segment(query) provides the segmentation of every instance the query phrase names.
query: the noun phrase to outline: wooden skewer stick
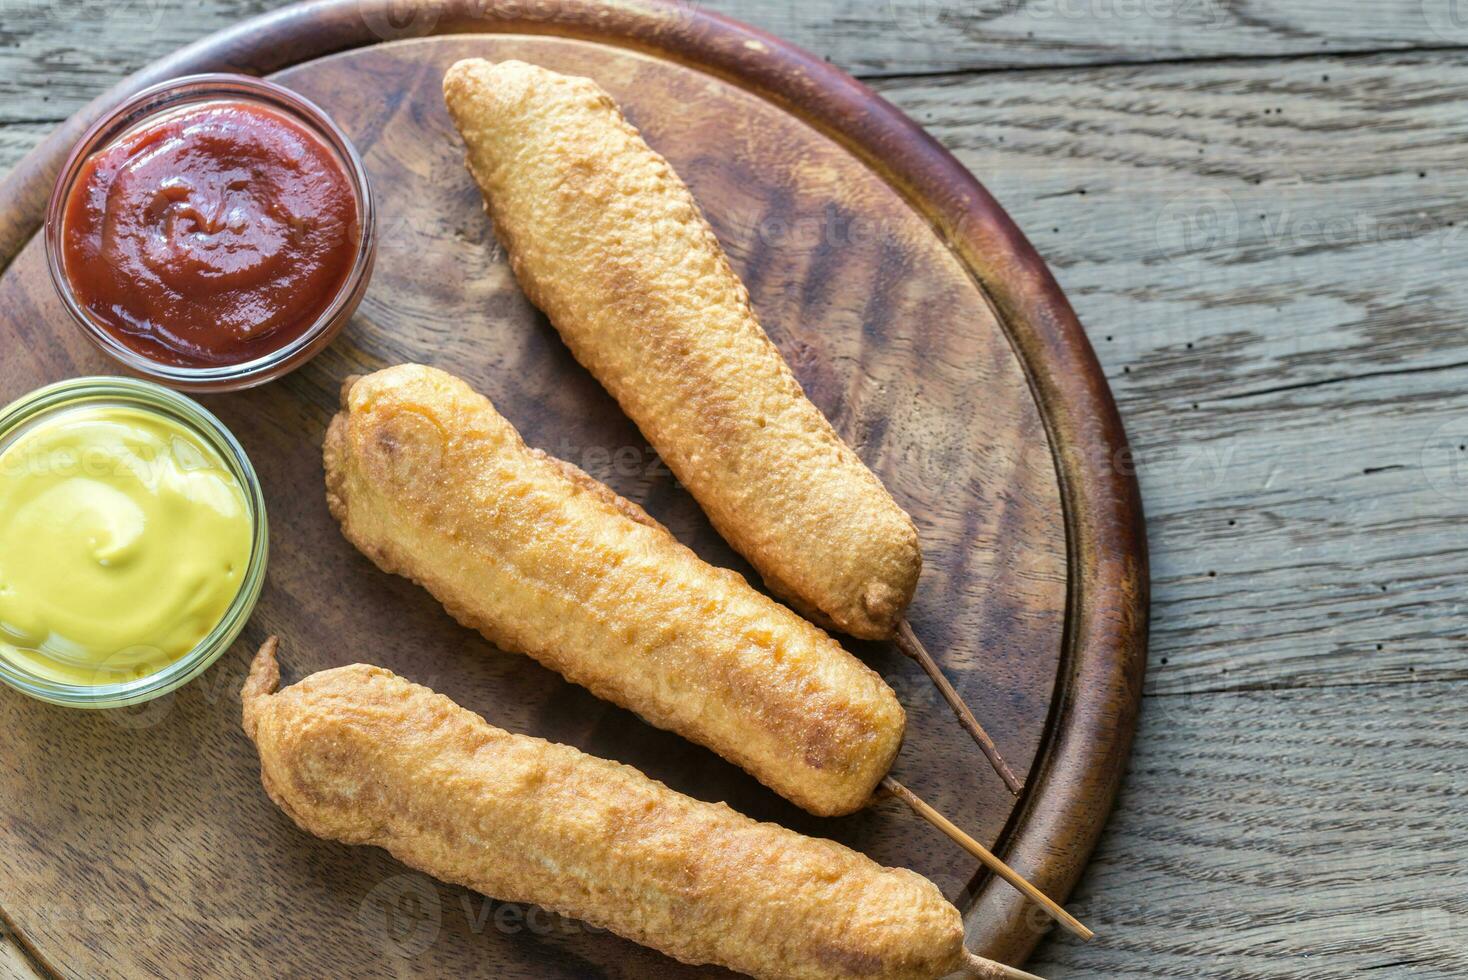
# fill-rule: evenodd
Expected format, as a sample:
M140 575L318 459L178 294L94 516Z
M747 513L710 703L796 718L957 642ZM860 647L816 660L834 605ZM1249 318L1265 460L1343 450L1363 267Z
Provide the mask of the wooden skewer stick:
M895 641L898 649L905 655L918 662L934 683L962 725L976 741L990 763L1013 795L1019 795L1023 786L1000 754L997 747L916 636L907 620L899 621Z
M978 859L992 871L1041 907L1057 921L1083 940L1089 941L1095 934L1037 888L1022 877L994 854L963 831L910 790L889 775L883 778L881 786L907 804L920 816L949 837Z
M1010 966L978 956L967 949L963 949L964 969L972 976L985 980L1042 980L1037 976Z

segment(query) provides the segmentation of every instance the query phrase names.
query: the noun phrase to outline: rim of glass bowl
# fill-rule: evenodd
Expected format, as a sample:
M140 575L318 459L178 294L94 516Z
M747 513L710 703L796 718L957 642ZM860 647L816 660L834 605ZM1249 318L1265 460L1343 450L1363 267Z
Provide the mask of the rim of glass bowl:
M124 377L91 376L62 381L39 388L0 409L0 453L4 452L18 434L55 413L92 403L128 404L165 415L195 433L221 456L243 489L252 525L252 553L238 590L222 619L190 652L156 672L136 680L106 685L73 685L38 677L0 659L0 681L39 700L70 707L109 708L138 704L169 693L201 674L235 641L254 609L263 587L268 556L268 522L262 490L251 462L233 434L213 415L194 400L151 381Z
M214 73L185 76L154 85L134 95L92 125L77 143L61 169L48 204L44 234L48 268L55 288L68 312L95 345L130 371L179 390L197 392L235 390L262 384L290 372L320 351L340 332L365 293L375 259L376 243L375 210L369 177L355 147L332 119L311 101L274 82L240 74ZM240 364L193 367L165 364L136 352L117 339L77 300L65 271L62 236L67 203L84 163L101 149L152 119L189 105L222 100L256 101L285 112L323 139L341 161L353 187L362 232L352 270L331 303L304 334L281 349Z

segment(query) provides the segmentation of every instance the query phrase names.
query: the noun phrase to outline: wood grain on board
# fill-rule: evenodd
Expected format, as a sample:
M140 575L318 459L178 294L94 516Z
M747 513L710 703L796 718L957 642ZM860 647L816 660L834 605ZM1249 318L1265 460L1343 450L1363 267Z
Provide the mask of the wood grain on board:
M0 977L4 980L31 980L40 975L35 964L29 959L5 926L0 921Z
M520 294L490 233L439 94L443 71L461 56L518 57L599 79L694 188L766 322L811 396L917 519L928 560L911 619L1030 786L1020 801L1011 800L925 679L888 644L854 646L892 681L909 710L909 738L896 770L907 784L1008 856L1025 875L1062 899L1078 874L1109 808L1132 729L1145 637L1146 566L1133 484L1110 466L1087 470L1058 450L1119 451L1122 436L1084 339L1040 264L989 200L936 146L820 64L696 18L672 34L660 18L648 37L721 65L810 113L808 120L715 76L616 46L530 35L426 37L338 53L278 76L331 113L359 147L378 194L379 255L372 287L344 336L302 371L262 389L208 400L257 463L272 521L272 564L263 599L240 644L202 680L137 715L71 713L14 697L0 699L0 729L13 734L5 794L32 804L1 827L4 913L39 961L65 973L197 973L226 959L240 976L266 972L288 950L300 971L382 975L485 970L506 976L645 975L655 955L565 923L552 934L487 926L482 900L405 875L387 859L304 837L270 806L256 784L253 754L238 732L236 692L250 645L278 631L289 675L367 659L434 687L500 724L622 759L691 794L854 845L880 861L926 873L966 912L970 945L992 956L1023 958L1044 928L1012 893L890 799L844 821L819 821L793 809L726 764L459 630L425 592L377 572L340 537L323 504L318 444L344 376L411 359L453 369L490 396L531 442L569 459L638 501L710 561L743 569L636 432ZM0 278L1 397L46 380L111 368L63 319L34 240ZM432 914L431 936L395 960L382 946L404 943L373 911L407 887ZM319 34L333 51L352 3L305 9L287 23L302 53ZM278 58L244 31L229 60ZM599 17L581 32L624 29ZM481 912L446 914L446 902Z
M1089 946L1052 936L1029 966L1046 978L1456 978L1468 973L1468 893L1461 711L1466 694L1462 528L1468 471L1453 468L1454 436L1468 416L1468 291L1460 286L1468 225L1468 167L1454 151L1468 129L1468 61L1460 51L1326 58L1328 31L1355 48L1459 45L1422 28L1430 3L1287 2L1213 5L1265 13L1268 24L1315 15L1322 31L1278 31L1274 50L1212 50L1253 60L884 80L879 89L953 149L998 197L1049 260L1093 338L1137 449L1152 548L1154 615L1147 697L1130 774L1106 834L1071 906L1102 929ZM66 113L145 61L254 9L249 3L204 2L146 28L117 25L100 48L89 25L40 20L17 31L19 50L0 50L0 86L27 113L51 84ZM728 11L865 72L838 44L891 71L939 72L972 49L953 37L918 50L874 21L822 20L819 35L801 36L787 23L821 4L732 4ZM8 166L52 124L0 128L0 166ZM1228 35L1178 32L1172 58ZM1140 31L1109 62L1150 50ZM1087 24L1079 52L1108 35Z

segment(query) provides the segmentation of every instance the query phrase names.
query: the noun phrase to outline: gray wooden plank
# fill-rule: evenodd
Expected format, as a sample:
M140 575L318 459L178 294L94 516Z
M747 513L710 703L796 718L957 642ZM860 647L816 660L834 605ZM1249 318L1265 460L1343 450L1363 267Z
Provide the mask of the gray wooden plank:
M873 75L1228 57L1265 57L1464 44L1468 39L1468 11L1454 0L1173 0L808 0L799 4L777 0L704 0L701 5L748 21L798 43L859 74Z
M0 122L60 122L122 77L194 40L257 12L282 4L268 0L208 0L191 4L178 0L118 0L100 3L89 0L19 0L5 5L0 25Z
M1468 58L1459 52L1358 58L1090 69L885 82L880 90L944 141L990 187L1048 258L1097 346L1136 450L1153 552L1154 626L1149 691L1162 693L1468 677L1464 582L1468 553L1446 532L1468 508L1468 292L1460 272L1468 247L1468 164L1456 149L1468 136Z
M1468 975L1468 872L1462 859L1468 823L1462 760L1468 747L1461 711L1468 685L1461 681L1331 689L1161 696L1148 698L1127 784L1105 837L1069 907L1099 933L1089 945L1052 933L1027 968L1051 980L1109 977L1229 980L1346 980L1363 976L1447 980Z
M1459 0L1065 0L701 0L677 0L744 20L803 46L860 75L872 76L1025 66L1070 65L1194 58L1294 56L1321 52L1468 45L1468 13ZM0 28L0 122L61 120L120 77L191 41L281 3L276 0L60 0L16 0L5 5Z
M55 127L54 123L30 123L20 124L0 125L0 175L6 172Z

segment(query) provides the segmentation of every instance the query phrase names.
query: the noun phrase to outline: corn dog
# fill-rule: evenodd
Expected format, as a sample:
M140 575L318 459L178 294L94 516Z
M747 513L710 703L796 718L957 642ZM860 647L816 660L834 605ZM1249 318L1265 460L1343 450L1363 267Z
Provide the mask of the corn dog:
M607 388L705 510L714 526L760 573L773 591L818 622L866 639L891 638L911 599L922 564L914 523L810 401L751 311L749 298L688 189L594 82L515 61L494 64L474 58L454 64L443 81L446 102L468 149L468 161L520 285L553 323L577 359Z
M502 731L445 697L377 667L359 664L323 671L277 693L279 671L274 637L258 653L242 692L244 729L259 751L262 783L271 799L305 832L346 843L378 845L415 869L500 899L533 903L602 927L689 964L718 964L762 978L938 978L964 964L961 915L926 878L908 870L883 868L860 853L679 794L631 767L584 754L571 747Z
M523 652L592 692L715 751L797 804L821 816L852 812L866 804L901 746L905 715L887 684L822 630L756 591L734 572L708 566L639 508L574 467L527 447L512 426L463 382L437 369L403 364L348 383L323 447L328 503L348 539L386 571L402 574L424 586L460 621L508 652Z

